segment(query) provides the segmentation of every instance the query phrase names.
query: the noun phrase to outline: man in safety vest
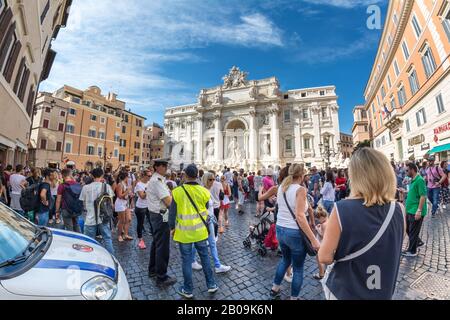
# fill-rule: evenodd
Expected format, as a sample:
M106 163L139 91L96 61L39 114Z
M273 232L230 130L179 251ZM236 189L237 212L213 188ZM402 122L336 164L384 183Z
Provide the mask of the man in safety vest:
M200 257L202 267L204 272L209 293L215 293L218 289L210 262L208 251L209 246L207 241L208 237L207 221L208 217L208 203L211 197L209 191L198 183L198 169L194 164L190 164L185 169L186 182L181 186L176 188L172 191L173 199L169 215L169 224L175 241L179 243L182 260L182 268L184 280L184 284L177 292L182 296L189 299L193 298L192 264L193 258L193 247L195 246Z

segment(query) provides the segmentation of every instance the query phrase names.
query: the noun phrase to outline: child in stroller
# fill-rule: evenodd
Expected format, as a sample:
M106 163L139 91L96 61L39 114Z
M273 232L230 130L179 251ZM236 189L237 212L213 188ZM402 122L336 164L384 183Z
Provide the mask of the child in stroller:
M270 230L275 228L271 228L274 222L271 218L272 210L269 210L262 214L258 223L250 226L250 230L249 234L243 242L244 247L251 248L252 244L252 240L255 240L255 242L258 247L258 254L261 256L265 256L267 253L267 249L265 245L265 240L268 235ZM271 249L277 249L277 244L276 247ZM274 232L274 230L271 231Z

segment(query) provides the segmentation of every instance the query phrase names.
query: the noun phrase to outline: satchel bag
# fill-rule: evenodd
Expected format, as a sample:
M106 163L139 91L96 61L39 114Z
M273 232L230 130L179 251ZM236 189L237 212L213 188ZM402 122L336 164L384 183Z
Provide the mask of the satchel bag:
M317 254L317 252L313 247L310 240L309 239L303 231L300 226L297 220L296 219L295 215L289 204L287 200L286 193L284 192L283 194L284 200L286 204L288 209L297 225L299 229L306 251L309 256L316 256Z

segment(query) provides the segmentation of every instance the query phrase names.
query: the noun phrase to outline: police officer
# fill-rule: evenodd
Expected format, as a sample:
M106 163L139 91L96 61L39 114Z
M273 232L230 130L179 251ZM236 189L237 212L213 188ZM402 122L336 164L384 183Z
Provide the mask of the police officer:
M200 257L203 271L205 275L208 291L211 294L215 293L218 289L210 262L208 250L209 246L208 241L208 231L207 224L208 214L207 207L211 196L207 189L198 184L198 178L199 172L195 164L190 164L185 168L186 181L182 186L178 187L173 190L173 200L170 210L169 224L174 236L174 241L178 242L181 254L182 262L182 269L184 280L184 284L176 291L182 296L189 299L193 298L192 262L193 260L193 247L195 246Z
M150 214L150 223L152 230L153 239L150 250L149 277L156 277L157 285L169 286L175 283L176 279L167 275L167 271L170 251L170 231L168 223L168 209L172 202L172 197L169 189L166 183L165 176L167 171L168 163L168 159L154 159L154 173L149 181L147 193L148 207Z

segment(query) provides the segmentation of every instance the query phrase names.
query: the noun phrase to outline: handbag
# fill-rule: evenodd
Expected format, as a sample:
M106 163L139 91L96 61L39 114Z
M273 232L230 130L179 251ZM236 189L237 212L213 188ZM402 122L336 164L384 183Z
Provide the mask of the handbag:
M310 240L309 239L303 231L300 226L297 220L296 219L295 215L290 206L287 200L286 194L284 191L283 196L288 209L292 216L298 227L303 240L304 245L306 249L307 254L310 256L315 256L317 255L317 251L313 247Z
M210 235L210 231L209 226L211 219L211 218L208 213L207 219L206 221L200 213L195 203L192 199L190 195L187 191L183 185L182 184L182 188L186 194L191 203L195 209L197 213L201 219L206 228L208 232L208 236Z

